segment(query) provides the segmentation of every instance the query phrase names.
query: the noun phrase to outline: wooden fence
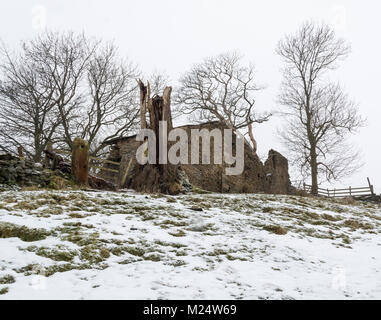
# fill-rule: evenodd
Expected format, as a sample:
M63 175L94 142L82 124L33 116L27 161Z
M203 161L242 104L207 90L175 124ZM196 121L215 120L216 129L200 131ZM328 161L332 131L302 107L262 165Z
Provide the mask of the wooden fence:
M367 178L368 184L368 186L364 187L356 187L354 188L350 186L349 188L341 189L334 189L318 188L318 195L321 196L337 198L344 197L351 197L370 196L375 195L373 186L370 182L369 178ZM309 193L311 193L312 189L312 186L304 183L303 186L305 191Z
M119 170L109 168L98 165L101 163L108 163L113 165L120 166L120 163L118 162L113 161L101 158L90 156L89 157L89 166L90 168L102 170L117 173L119 173ZM62 150L58 149L54 149L54 152L61 155L71 156L72 153L69 151Z

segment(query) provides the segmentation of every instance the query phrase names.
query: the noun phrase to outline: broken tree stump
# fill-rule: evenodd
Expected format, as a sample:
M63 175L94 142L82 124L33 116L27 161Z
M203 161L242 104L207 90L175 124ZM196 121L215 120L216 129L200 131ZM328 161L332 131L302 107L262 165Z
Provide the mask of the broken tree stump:
M141 130L147 127L153 131L156 137L156 163L141 165L135 162L133 167L128 169L128 178L126 181L122 175L122 185L126 184L127 187L132 188L138 191L147 192L156 192L174 194L179 194L182 190L180 166L167 163L168 144L167 141L167 133L173 128L170 104L172 99L170 99L172 88L168 87L165 88L162 96L156 95L150 98L150 89L149 82L146 87L139 79L140 94ZM166 121L167 126L160 126L160 121ZM149 122L146 121L146 115L147 111L149 116Z
M140 79L139 78L138 83L140 90L140 125L141 129L146 129L147 127L146 119L147 105L150 94L150 89L149 82L146 87Z
M88 186L89 166L89 146L88 142L84 140L79 138L75 138L73 142L72 155L72 173L75 183L81 186Z

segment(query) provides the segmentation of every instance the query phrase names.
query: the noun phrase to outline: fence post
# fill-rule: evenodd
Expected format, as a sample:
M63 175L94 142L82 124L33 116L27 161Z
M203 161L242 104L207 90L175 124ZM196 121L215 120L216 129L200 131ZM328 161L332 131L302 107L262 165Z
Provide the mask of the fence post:
M329 198L330 196L330 191L327 187L327 192Z
M350 196L352 196L351 190L351 186L350 185L349 190Z
M334 196L333 196L335 199L336 195L336 188L334 188Z
M304 181L303 184L303 190L306 191L306 185Z
M72 173L75 183L79 185L86 186L88 185L89 159L89 146L88 142L84 140L79 138L75 138L73 142L72 155Z
M368 184L372 195L374 195L374 190L373 186L370 182L370 180L368 176L367 178Z

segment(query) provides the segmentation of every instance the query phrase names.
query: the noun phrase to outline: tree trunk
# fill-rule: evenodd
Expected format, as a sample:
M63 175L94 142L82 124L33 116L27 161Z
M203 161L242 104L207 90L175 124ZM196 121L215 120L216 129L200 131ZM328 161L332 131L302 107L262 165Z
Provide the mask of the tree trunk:
M253 145L252 148L253 152L256 153L257 149L257 143L254 137L253 132L252 124L250 123L248 126L248 131L250 139Z
M138 191L151 192L157 192L173 194L177 194L181 191L181 187L179 171L179 166L166 163L164 160L167 159L168 147L167 136L165 133L165 127L160 127L160 121L166 121L167 125L167 132L173 128L172 121L170 104L171 102L170 98L172 87L166 87L162 97L157 95L151 98L149 95L149 83L146 88L140 81L141 99L142 102L144 95L149 117L149 128L155 133L156 139L156 164L147 164L143 166L137 163L131 170L131 179L126 180L126 185ZM164 131L160 135L160 130Z
M173 129L172 121L170 104L171 102L170 98L172 90L172 87L166 87L163 93L163 100L162 115L162 119L163 121L167 121L168 131L168 132Z
M174 165L170 164L161 164L160 172L161 172L163 186L166 188L166 192L172 194L178 193L180 190L180 186L178 182L178 174L179 166ZM164 138L167 139L167 135L173 128L171 112L170 104L171 102L170 98L172 90L172 87L166 87L163 92L162 113L162 121L165 121L167 125L167 133ZM163 147L162 150L166 152L165 158L168 162L167 156L170 145L167 140L162 142Z
M317 160L316 149L313 147L311 151L311 193L316 196L318 195L318 179Z
M146 129L147 127L146 119L147 103L147 95L149 99L149 97L147 94L147 88L139 78L138 82L140 89L140 125L141 129Z

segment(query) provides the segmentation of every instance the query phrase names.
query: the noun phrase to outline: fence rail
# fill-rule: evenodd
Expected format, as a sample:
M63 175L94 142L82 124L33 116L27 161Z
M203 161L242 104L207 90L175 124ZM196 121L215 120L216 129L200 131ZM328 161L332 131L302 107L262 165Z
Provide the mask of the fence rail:
M107 171L117 173L119 173L119 170L96 165L94 162L106 163L118 166L120 166L120 163L106 159L90 156L89 155L90 164L90 168L92 168ZM58 154L65 155L70 155L73 154L69 151L57 149L54 149L54 152Z
M367 178L368 184L368 186L364 187L359 187L351 188L353 187L337 189L336 188L332 189L324 188L318 188L318 195L321 196L337 198L344 197L350 197L369 196L374 195L374 188L372 184L370 182L369 178ZM312 186L304 183L303 186L305 192L311 193L312 189Z

